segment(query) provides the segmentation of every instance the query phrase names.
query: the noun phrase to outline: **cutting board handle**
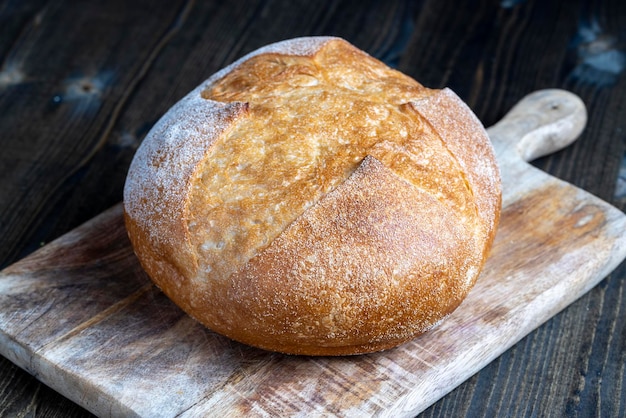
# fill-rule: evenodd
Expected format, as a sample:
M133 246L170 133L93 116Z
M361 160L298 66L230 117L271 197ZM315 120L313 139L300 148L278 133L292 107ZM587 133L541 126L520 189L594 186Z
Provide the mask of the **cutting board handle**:
M587 117L586 107L581 99L573 93L564 90L554 89L547 89L534 92L526 96L507 113L502 120L487 130L500 161L505 157L513 155L526 161L531 161L542 156L550 154L564 148L573 142L580 134L586 125Z

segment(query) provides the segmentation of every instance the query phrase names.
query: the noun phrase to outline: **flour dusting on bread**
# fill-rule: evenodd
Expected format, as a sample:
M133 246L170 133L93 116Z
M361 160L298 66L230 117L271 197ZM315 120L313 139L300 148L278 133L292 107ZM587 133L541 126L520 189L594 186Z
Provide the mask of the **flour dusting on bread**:
M451 90L430 90L337 37L293 39L259 49L218 72L173 107L149 133L131 165L125 190L125 209L128 232L142 265L157 285L184 310L210 328L239 341L267 349L297 354L332 355L364 353L393 347L433 327L459 305L476 280L495 234L500 208L499 174L491 146L481 123Z

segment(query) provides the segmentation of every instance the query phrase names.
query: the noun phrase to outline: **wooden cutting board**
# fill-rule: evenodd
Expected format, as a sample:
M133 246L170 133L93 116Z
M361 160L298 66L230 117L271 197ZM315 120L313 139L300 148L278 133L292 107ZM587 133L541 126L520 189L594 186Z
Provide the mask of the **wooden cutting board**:
M414 416L457 386L556 313L593 287L626 257L626 215L585 192L533 168L525 162L564 147L577 137L587 121L584 105L575 95L553 89L529 95L489 132L497 152L503 178L504 201L501 223L491 255L478 283L464 303L436 329L396 349L369 355L336 358L287 356L263 351L239 344L208 331L185 315L151 284L133 255L123 225L121 204L45 246L32 255L0 272L0 353L42 381L99 416L244 416Z

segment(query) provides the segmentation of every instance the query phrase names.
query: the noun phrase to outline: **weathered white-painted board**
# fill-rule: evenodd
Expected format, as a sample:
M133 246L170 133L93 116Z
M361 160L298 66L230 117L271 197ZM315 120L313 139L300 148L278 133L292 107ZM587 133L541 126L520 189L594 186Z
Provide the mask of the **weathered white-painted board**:
M134 257L123 226L121 206L117 206L0 273L0 352L56 390L100 416L287 416L412 416L436 401L603 279L626 255L626 217L621 212L589 194L531 167L524 161L562 148L576 137L586 122L584 107L577 97L561 91L538 91L521 102L504 120L489 130L503 174L504 204L501 223L492 253L478 283L461 307L436 329L400 347L381 353L353 357L323 358L285 356L244 346L212 333L190 319L150 284Z

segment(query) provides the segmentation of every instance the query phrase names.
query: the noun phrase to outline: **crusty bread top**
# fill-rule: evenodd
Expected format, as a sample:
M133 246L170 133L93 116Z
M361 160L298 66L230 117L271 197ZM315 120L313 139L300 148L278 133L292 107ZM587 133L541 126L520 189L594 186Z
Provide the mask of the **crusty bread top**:
M247 343L288 352L335 354L361 352L388 347L427 329L457 306L475 282L495 232L500 206L499 175L491 147L480 122L451 90L431 91L338 38L303 38L275 44L254 52L214 75L170 110L153 129L135 157L125 189L125 207L129 234L142 263L155 282L185 310L216 331Z
M246 113L212 149L210 155L199 171L199 178L190 194L189 227L193 247L199 250L202 270L210 276L227 277L269 244L294 220L349 177L368 154L375 157L415 186L448 202L459 217L470 217L464 224L478 224L473 196L455 157L448 152L442 140L408 103L427 95L429 91L413 80L391 69L344 42L336 41L310 57L266 53L249 59L203 91L202 96L210 100L247 103Z

